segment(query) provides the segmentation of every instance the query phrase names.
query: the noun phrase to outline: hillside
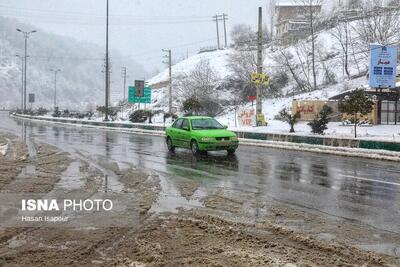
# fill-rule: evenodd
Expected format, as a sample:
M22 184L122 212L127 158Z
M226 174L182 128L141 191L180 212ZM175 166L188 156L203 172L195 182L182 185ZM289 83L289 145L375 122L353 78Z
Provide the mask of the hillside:
M21 60L14 55L23 55L24 43L22 34L16 31L16 27L24 30L35 29L37 33L32 34L28 42L28 50L27 93L35 93L37 102L33 105L37 107L41 106L49 108L53 106L54 75L49 69L58 68L62 70L58 75L58 103L61 109L91 109L98 105L104 105L104 77L103 68L104 48L91 44L78 42L73 39L43 32L39 29L32 26L21 23L17 20L0 17L0 95L0 107L15 108L17 103L20 103L21 75ZM140 77L144 76L143 68L132 60L124 57L115 51L111 51L112 72L111 83L111 98L113 102L120 100L122 92L122 83L120 73L121 66L126 66L130 72Z
M284 76L288 78L286 83L275 85L279 93L274 96L268 96L268 91L264 92L266 96L264 100L263 111L270 121L283 107L289 107L292 99L326 99L338 93L361 86L367 86L368 52L366 47L361 45L351 47L349 54L349 76L342 66L343 57L339 40L333 36L341 29L337 27L332 29L319 32L317 36L317 45L316 68L318 89L314 90L307 85L312 82L310 76L310 61L309 54L310 38L299 42L295 45L286 47L280 46L266 47L265 52L264 68L265 72L271 74L272 78ZM194 70L196 65L203 60L207 60L219 79L218 85L225 83L232 76L232 56L244 52L239 49L229 48L230 49L198 54L174 65L173 70L174 105L179 109L182 99L175 91L181 91L179 79L183 76L188 75ZM148 81L154 88L153 109L166 109L168 102L168 69ZM218 117L228 123L234 119L233 108L228 103L225 107L225 112ZM229 98L232 92L228 86L222 91L218 91L222 98ZM295 74L290 73L288 69L289 64ZM352 22L349 27L356 27L356 22ZM237 64L246 64L246 62L237 62ZM357 39L355 33L352 38ZM220 86L215 90L221 90ZM287 56L287 60L282 55ZM297 81L294 77L296 74Z

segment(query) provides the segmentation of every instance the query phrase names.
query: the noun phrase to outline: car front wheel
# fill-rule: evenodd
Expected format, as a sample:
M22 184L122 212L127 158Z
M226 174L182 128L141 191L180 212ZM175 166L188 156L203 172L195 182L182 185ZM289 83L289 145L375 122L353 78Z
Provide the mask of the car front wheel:
M235 153L235 149L228 149L227 151L228 155L233 155Z
M173 145L172 140L170 137L167 137L167 142L166 140L167 146L169 151L173 152L175 150L175 146Z
M192 140L191 143L191 150L193 154L194 155L198 155L199 153L199 148L197 142L194 140Z

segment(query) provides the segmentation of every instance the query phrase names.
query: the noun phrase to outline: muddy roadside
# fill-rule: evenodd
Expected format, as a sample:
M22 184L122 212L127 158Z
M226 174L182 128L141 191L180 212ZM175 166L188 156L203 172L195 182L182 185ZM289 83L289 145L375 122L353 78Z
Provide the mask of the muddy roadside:
M134 223L127 227L61 227L53 228L43 227L5 228L0 226L0 266L190 266L396 266L400 266L400 260L396 253L400 245L400 235L383 232L357 223L335 218L276 202L258 203L252 196L228 193L220 190L208 195L199 197L195 194L201 189L201 182L170 177L166 180L157 174L139 169L132 165L123 165L95 155L69 154L45 144L26 144L14 136L0 134L0 146L6 153L0 153L0 193L18 192L31 193L84 192L87 196L108 190L118 190L122 193L132 194L130 210ZM198 198L199 206L190 208L179 207L172 212L158 211L156 207L166 198L163 186L165 182L176 188L176 198L190 200ZM385 245L377 249L377 244Z

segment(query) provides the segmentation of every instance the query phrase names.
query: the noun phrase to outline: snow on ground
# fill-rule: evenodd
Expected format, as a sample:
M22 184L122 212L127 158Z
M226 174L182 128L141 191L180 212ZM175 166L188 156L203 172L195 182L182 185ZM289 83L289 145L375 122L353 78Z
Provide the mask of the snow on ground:
M377 125L373 126L357 127L357 135L359 139L370 140L391 141L400 142L400 125ZM274 133L289 134L290 126L285 122L276 120L268 121L268 126L264 127L256 127L246 126L238 127L230 126L229 130L241 131L265 133ZM340 122L330 122L326 131L324 137L345 138L354 138L354 126L342 126ZM313 136L311 129L307 124L309 122L300 122L294 126L296 132L292 135Z
M174 76L179 76L179 74L186 74L190 73L201 60L209 60L211 66L218 71L219 77L222 79L229 75L231 73L227 67L228 59L228 55L233 52L230 48L225 50L221 50L209 52L200 53L190 57L187 59L180 62L172 66L172 72ZM168 81L169 77L169 73L168 69L164 70L164 71L147 81L149 85L157 84L158 83Z
M285 97L273 99L264 99L263 104L263 113L268 121L268 127L257 127L245 126L239 127L237 122L235 125L235 116L234 112L228 112L216 118L223 124L228 126L232 130L269 133L289 133L290 126L287 123L274 119L283 108L290 108L293 99L302 100L306 99L311 100L325 100L342 92L348 90L348 88L354 88L362 86L366 86L367 81L364 77L347 81L308 93L300 94L293 97ZM357 127L358 136L369 139L381 140L400 141L400 125L376 125L378 126L364 127ZM348 126L341 126L341 122L330 122L325 136L335 137L350 138L354 138L354 127ZM311 128L306 124L309 122L300 122L295 126L296 134L305 135L312 135ZM251 104L247 104L244 108L251 108Z

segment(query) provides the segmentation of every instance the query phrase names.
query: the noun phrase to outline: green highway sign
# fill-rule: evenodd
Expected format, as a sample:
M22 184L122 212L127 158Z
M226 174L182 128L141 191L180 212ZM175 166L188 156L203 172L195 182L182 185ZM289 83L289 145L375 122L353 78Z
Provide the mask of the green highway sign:
M138 97L136 93L136 89L135 86L129 86L128 97L128 102L131 103L145 103L150 104L151 102L151 92L153 90L149 87L145 87L144 89L144 93L143 97Z

